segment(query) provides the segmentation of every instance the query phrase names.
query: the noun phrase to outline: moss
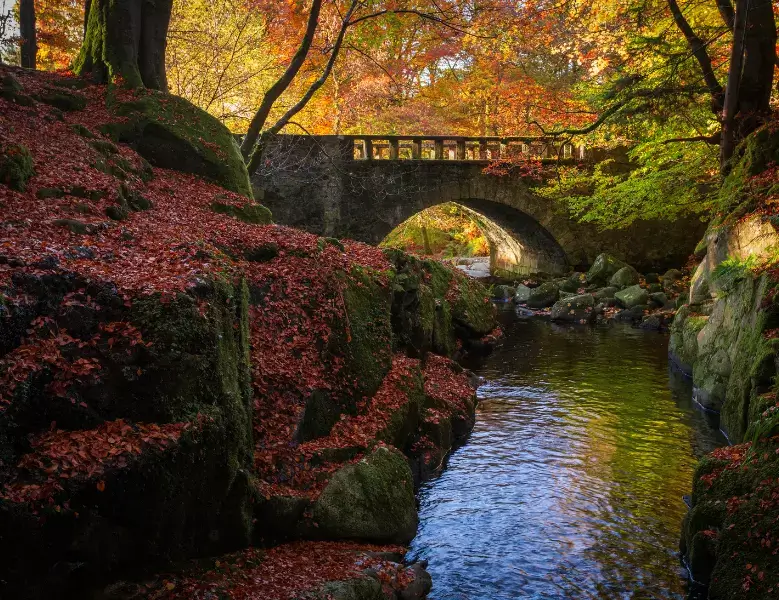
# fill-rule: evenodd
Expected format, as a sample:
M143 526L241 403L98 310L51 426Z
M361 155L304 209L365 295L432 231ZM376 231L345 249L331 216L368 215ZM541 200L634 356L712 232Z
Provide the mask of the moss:
M377 434L377 440L391 445L408 454L419 425L422 408L425 401L424 386L421 368L417 368L411 377L405 379L399 387L405 392L407 401L393 411L386 426Z
M0 96L8 101L13 102L22 106L30 106L34 104L34 100L23 93L23 87L19 81L11 74L5 75L0 83Z
M779 537L779 482L775 479L779 461L777 440L761 437L754 442L751 448L741 447L738 451L743 457L735 461L706 457L695 471L693 509L685 521L685 537L688 541L681 545L690 563L698 569L704 582L707 571L711 574L709 598L720 600L760 599L769 597L767 592L779 586L779 556L775 552L776 541Z
M381 582L377 578L366 576L367 577L356 578L344 581L328 582L316 589L295 596L293 600L385 600L389 597L384 593Z
M46 89L35 98L62 111L82 111L86 106L87 102L85 97L78 94L71 93L61 89Z
M485 287L477 281L459 273L454 273L454 279L453 283L456 287L454 298L451 302L451 312L453 321L466 327L474 336L479 337L487 334L495 328L496 324L494 306L490 302Z
M87 139L96 139L96 136L89 129L84 126L80 124L71 124L70 126L71 130L75 132L78 135Z
M362 540L380 543L407 543L415 536L418 519L411 471L404 456L397 450L382 446L357 463L341 468L331 479L316 502L313 513L322 533L332 538Z
M116 103L112 105L113 113L124 120L105 126L102 130L116 141L129 143L154 166L192 173L211 180L224 188L252 199L252 190L247 170L234 137L225 126L212 116L180 97L144 89L144 95L134 102Z
M0 148L0 182L20 192L25 192L28 181L35 175L33 159L31 154L26 146L19 144L13 144Z
M357 399L373 395L380 385L390 368L392 360L392 350L391 301L390 290L381 285L378 274L370 270L354 266L344 279L343 297L347 330L345 338L336 334L333 342L341 347L332 349L346 357L344 375L347 379L356 380L358 384L354 392Z
M110 206L105 209L105 214L111 219L117 221L121 221L125 220L129 216L128 212L125 207L118 205L113 205L115 206Z
M211 208L214 212L231 216L245 223L261 225L272 224L272 215L269 209L259 204L248 203L238 206L216 202L212 202Z
M65 190L61 188L39 188L36 192L36 197L40 199L57 198L61 198L65 196Z
M107 157L114 154L118 154L119 150L117 146L111 142L106 140L99 139L95 139L89 142L92 147L103 155Z

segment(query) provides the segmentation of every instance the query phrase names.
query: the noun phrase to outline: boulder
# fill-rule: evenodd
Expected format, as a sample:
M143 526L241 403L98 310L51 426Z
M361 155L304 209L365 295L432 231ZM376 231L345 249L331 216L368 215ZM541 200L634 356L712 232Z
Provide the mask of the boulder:
M551 311L551 320L584 324L592 321L595 316L595 301L592 295L588 294L563 299L554 304Z
M101 128L102 132L117 141L131 144L138 153L155 166L196 174L207 178L226 189L252 199L252 189L247 171L236 140L229 130L217 119L180 97L148 90L143 97L133 101L116 103L112 108L115 116L124 118L121 122L109 123Z
M379 543L406 544L412 540L416 532L418 521L412 474L405 457L397 449L381 446L357 463L345 466L335 473L316 502L313 513L314 519L323 535L335 539L351 539Z
M609 286L609 287L602 288L594 292L593 295L596 300L600 300L614 298L615 293L620 290L616 287Z
M584 273L576 272L569 277L563 280L560 285L561 291L570 292L576 294L578 291L586 286L586 276Z
M618 271L624 267L628 266L627 264L606 253L603 253L598 256L586 275L586 281L591 284L606 285L611 277Z
M528 300L533 290L527 286L523 284L519 284L516 288L514 299L514 302L518 304L525 304Z
M503 301L508 301L512 299L515 295L516 289L510 286L506 285L497 285L493 287L492 294L492 298L496 300Z
M661 292L656 293L650 293L650 303L658 307L664 307L668 303L668 299L665 293Z
M641 329L658 331L663 327L663 323L659 316L655 315L648 315L643 318L640 324Z
M560 298L563 299L571 298L578 295L576 293L572 292L562 291L561 289L560 294Z
M619 301L620 305L628 309L632 308L639 305L646 305L649 301L649 293L637 284L620 291L615 294L615 298Z
M559 298L559 287L553 282L547 282L532 290L527 302L528 307L538 309L552 306Z
M610 279L610 286L616 287L621 289L635 285L639 283L640 279L639 273L633 268L629 266L627 266L618 270Z
M660 281L660 275L657 273L646 273L644 277L646 282L649 284L655 283L659 283Z

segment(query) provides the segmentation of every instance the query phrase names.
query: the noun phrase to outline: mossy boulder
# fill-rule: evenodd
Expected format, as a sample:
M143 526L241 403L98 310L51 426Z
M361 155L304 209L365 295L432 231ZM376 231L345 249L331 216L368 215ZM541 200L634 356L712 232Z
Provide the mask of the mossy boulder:
M60 88L47 88L35 97L37 100L63 111L80 111L86 109L87 102L86 98L82 95L70 92Z
M253 203L246 203L240 206L219 202L213 202L210 207L214 212L231 216L245 223L260 225L272 224L272 215L270 210L261 204Z
M618 300L619 304L625 308L630 309L640 305L647 305L649 301L649 293L639 285L634 285L615 293L615 298Z
M516 286L514 301L518 304L526 304L529 299L532 292L531 288L523 284L520 284Z
M608 284L611 277L618 271L629 265L607 253L601 253L596 259L586 274L586 283L604 286Z
M571 323L582 324L590 323L595 317L594 307L596 302L591 294L585 294L563 299L554 304L551 310L551 316L552 320Z
M561 281L559 285L561 291L569 292L576 294L579 289L586 287L587 284L586 273L575 272L569 277Z
M592 293L596 300L601 301L601 300L614 298L615 295L619 288L611 286L606 286L608 287L601 288Z
M629 266L625 266L620 269L610 278L609 285L620 289L639 284L640 279L640 275L635 269Z
M328 582L316 589L295 596L293 600L390 600L396 597L393 591L390 596L384 592L381 581L377 577L366 576L343 581Z
M503 302L511 300L515 296L516 288L506 285L495 285L492 290L492 298Z
M527 307L538 309L550 307L560 298L560 290L556 283L552 282L547 282L533 289L527 301Z
M180 97L150 90L137 90L137 100L123 103L109 97L109 104L112 111L121 120L102 127L104 132L117 141L131 144L137 152L155 166L195 174L209 179L228 190L252 198L252 190L247 170L234 137L226 127L212 116Z
M357 463L343 467L331 478L314 506L313 516L320 532L325 536L336 539L349 539L381 543L408 543L415 536L418 519L412 474L404 455L395 449L381 446Z
M0 146L0 183L4 184L17 191L24 192L28 182L35 173L34 165L32 156L28 148L20 144L11 144L4 146Z

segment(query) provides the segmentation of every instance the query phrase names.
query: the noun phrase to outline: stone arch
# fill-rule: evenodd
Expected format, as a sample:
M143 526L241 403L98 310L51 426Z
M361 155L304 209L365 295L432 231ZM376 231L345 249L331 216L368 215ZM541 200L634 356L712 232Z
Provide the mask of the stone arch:
M535 219L513 208L482 199L466 199L455 202L479 227L490 244L490 269L492 273L508 277L543 272L557 275L566 273L569 267L566 253L550 233L543 228ZM414 214L398 222L399 226Z

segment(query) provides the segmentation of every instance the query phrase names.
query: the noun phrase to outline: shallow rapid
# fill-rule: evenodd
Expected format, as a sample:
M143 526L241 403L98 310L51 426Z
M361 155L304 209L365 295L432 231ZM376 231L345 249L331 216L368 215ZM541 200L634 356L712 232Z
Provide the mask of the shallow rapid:
M475 428L466 445L453 454L443 475L423 485L420 495L420 528L412 546L412 558L428 560L434 584L431 600L601 599L694 599L677 555L680 524L686 510L683 496L689 493L697 458L726 442L718 430L716 416L705 413L692 402L690 384L668 368L666 335L627 328L560 328L543 321L518 319L507 306L502 319L506 336L500 349L473 369L484 379Z

